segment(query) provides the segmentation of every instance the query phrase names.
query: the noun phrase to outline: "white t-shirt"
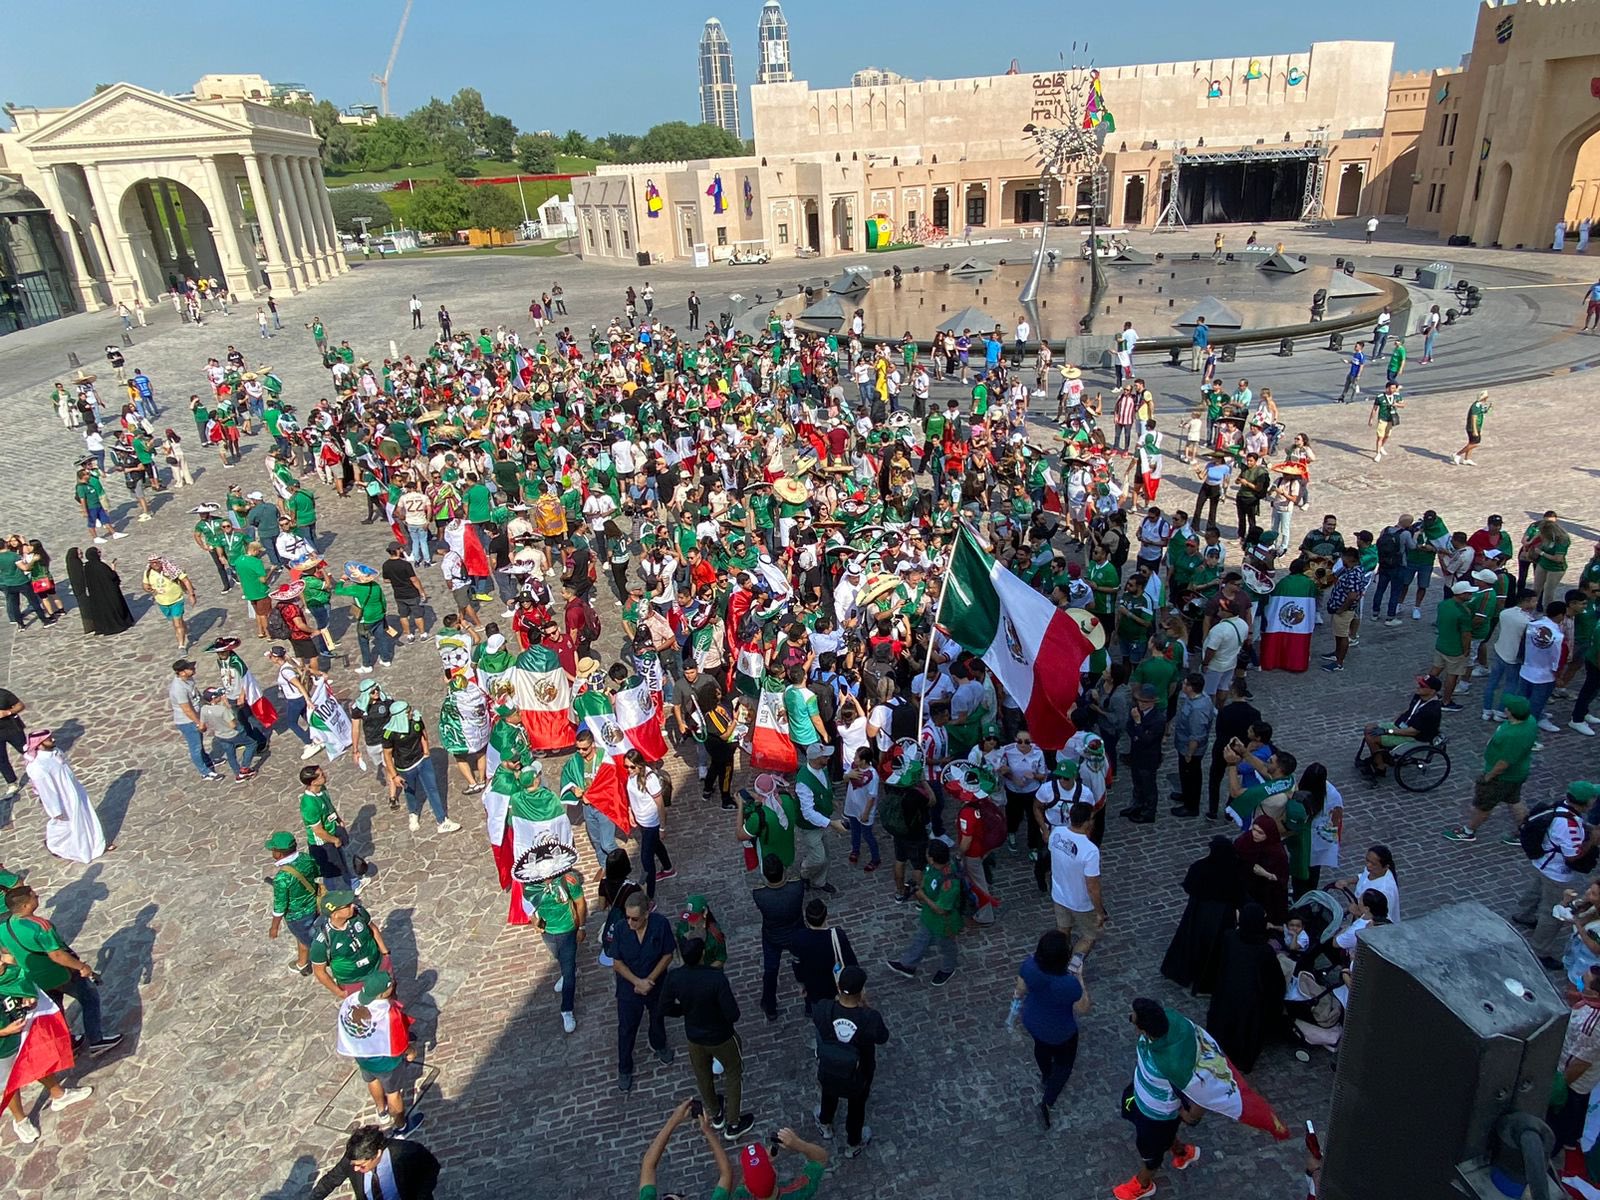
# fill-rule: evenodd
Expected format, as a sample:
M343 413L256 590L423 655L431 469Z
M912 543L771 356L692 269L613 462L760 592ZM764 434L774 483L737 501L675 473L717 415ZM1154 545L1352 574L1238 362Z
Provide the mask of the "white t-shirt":
M1393 870L1387 871L1381 878L1373 879L1364 867L1356 881L1355 896L1358 901L1365 891L1371 888L1385 895L1389 905L1388 919L1392 922L1397 922L1400 918L1398 889Z
M654 772L648 772L642 781L630 775L627 785L627 792L631 816L635 824L647 827L658 827L660 823L659 801L662 789L659 779Z
M845 815L868 825L874 824L876 814L875 806L872 815L863 821L863 815L871 803L877 799L879 788L879 776L875 770L868 770L865 779L860 785L847 781L845 796Z
M838 725L839 739L843 762L848 764L853 762L857 751L868 744L869 739L867 732L867 718L863 715L858 715L853 721Z
M1084 834L1076 833L1068 826L1059 826L1050 833L1049 844L1052 872L1052 898L1055 903L1076 912L1091 912L1094 906L1085 881L1089 878L1098 878L1100 874L1100 849Z
M1570 883L1580 878L1580 873L1572 869L1565 861L1565 857L1575 857L1584 839L1582 824L1577 815L1563 808L1559 810L1549 826L1542 844L1545 852L1535 865L1545 877L1556 883Z
M1326 793L1322 810L1310 823L1310 866L1336 868L1338 864L1340 847L1338 830L1333 821L1333 814L1343 808L1342 795L1332 783L1328 782L1325 789Z
M1034 772L1046 772L1044 753L1036 746L1030 745L1026 751L1014 743L1002 749L1001 772L1005 787L1020 794L1031 794L1037 791L1042 781L1034 778Z
M1561 658L1561 651L1564 634L1560 626L1546 617L1542 616L1530 623L1524 637L1523 650L1523 662L1520 672L1521 678L1531 683L1547 683L1553 681Z
M1520 653L1524 635L1534 616L1533 612L1514 606L1501 611L1496 627L1496 634L1493 648L1497 657L1507 664L1515 663Z
M1215 652L1206 666L1206 671L1225 672L1234 670L1241 648L1249 631L1243 620L1236 616L1230 616L1215 624L1205 638L1204 648Z

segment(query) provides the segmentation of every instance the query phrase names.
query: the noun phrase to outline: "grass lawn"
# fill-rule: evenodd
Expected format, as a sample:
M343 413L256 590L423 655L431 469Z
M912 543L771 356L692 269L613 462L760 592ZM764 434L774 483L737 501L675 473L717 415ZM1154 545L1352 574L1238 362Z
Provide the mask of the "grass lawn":
M570 190L565 181L546 180L542 181L525 180L519 185L515 184L499 185L485 184L479 186L491 188L507 193L520 206L525 203L530 218L537 219L536 209L552 195L566 196ZM375 194L389 207L395 218L396 223L404 224L411 193L403 191L388 191Z
M430 247L397 255L374 256L369 259L362 258L358 251L350 256L352 262L375 264L393 261L412 261L419 257L447 257L493 255L500 255L524 257L555 257L567 253L568 238L548 241L496 247L469 248L461 247Z
M361 183L401 182L409 178L414 180L443 178L445 173L443 163L429 163L377 172L359 171L340 173L324 168L330 187L338 187ZM490 178L512 176L522 173L516 163L490 159L476 161L477 178ZM556 172L566 174L584 174L592 172L596 159L558 155Z

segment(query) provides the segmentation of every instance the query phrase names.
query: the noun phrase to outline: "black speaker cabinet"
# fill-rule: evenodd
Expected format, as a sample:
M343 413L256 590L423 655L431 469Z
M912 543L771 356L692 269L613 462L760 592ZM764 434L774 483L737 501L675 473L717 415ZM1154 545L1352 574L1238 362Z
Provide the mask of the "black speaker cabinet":
M1515 1110L1543 1118L1570 1012L1516 929L1479 903L1464 903L1362 934L1337 1069L1322 1184L1323 1200L1456 1200L1472 1193L1459 1185L1457 1167L1487 1156L1497 1118Z

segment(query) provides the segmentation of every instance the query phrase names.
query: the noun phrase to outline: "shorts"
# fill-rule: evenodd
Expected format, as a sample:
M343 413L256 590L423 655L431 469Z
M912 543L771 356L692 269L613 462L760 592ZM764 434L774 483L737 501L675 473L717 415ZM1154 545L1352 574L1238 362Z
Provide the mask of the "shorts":
M291 639L290 646L295 656L303 662L311 662L316 660L320 655L318 644L314 639Z
M415 618L420 620L423 615L423 602L420 598L404 598L395 596L396 614L402 618Z
M1098 938L1100 931L1093 911L1081 912L1052 902L1054 913L1056 929L1074 939L1074 949L1080 944L1091 944Z
M1513 806L1521 803L1522 782L1509 782L1502 777L1491 780L1480 777L1475 783L1472 804L1476 810L1487 813L1492 811L1497 805L1504 804Z
M1136 1150L1142 1164L1150 1170L1159 1169L1177 1139L1181 1123L1177 1116L1163 1119L1149 1117L1141 1111L1133 1097L1133 1090L1131 1084L1124 1089L1122 1115L1134 1125Z
M1204 694L1210 696L1230 688L1235 672L1232 666L1219 670L1208 669L1204 671Z
M1476 445L1481 444L1482 439L1481 430L1475 431L1470 424L1466 427L1466 437L1468 445Z
M907 864L920 871L926 869L926 854L928 842L926 835L920 833L910 836L891 834L894 862Z
M1389 435L1393 425L1390 422L1379 420L1376 424L1376 436L1380 439L1386 439Z
M1432 668L1433 673L1446 677L1451 676L1459 678L1465 677L1469 671L1467 655L1446 655L1435 650Z
M109 515L103 507L97 505L89 507L86 519L87 528L92 531L99 527L110 526L111 522Z
M314 914L303 918L285 918L284 923L298 943L302 946L309 948L316 929L318 917Z
M1333 634L1336 638L1350 638L1353 623L1359 613L1359 604L1349 609L1329 615L1330 626Z
M1590 315L1600 315L1600 301L1592 299L1587 302L1587 313Z
M483 753L482 751L474 752L469 751L463 752L450 751L450 756L453 761L463 763L474 763Z
M1408 583L1414 583L1419 592L1424 592L1431 582L1433 570L1433 565L1431 561L1427 563L1407 566L1408 575L1407 579Z
M452 596L458 612L464 612L474 604L473 588L469 585L452 590Z
M268 616L271 607L270 602L265 596L261 598L252 600L248 602L257 616Z
M162 616L170 620L178 620L183 618L185 614L185 601L181 599L171 604L156 604Z
M400 1090L399 1077L400 1071L398 1067L386 1072L379 1073L371 1072L358 1063L358 1069L364 1082L370 1083L377 1082L385 1095L397 1094Z

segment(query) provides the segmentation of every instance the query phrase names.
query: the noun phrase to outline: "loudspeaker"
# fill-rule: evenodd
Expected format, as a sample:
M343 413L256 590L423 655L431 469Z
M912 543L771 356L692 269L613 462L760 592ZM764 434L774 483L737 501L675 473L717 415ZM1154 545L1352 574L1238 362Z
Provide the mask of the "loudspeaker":
M1286 337L1281 339L1278 351L1278 356L1283 357L1288 357L1293 355L1294 351L1294 341L1290 338Z
M1342 350L1343 341L1344 339L1341 333L1335 332L1329 334L1328 350L1337 352Z
M1452 1187L1459 1166L1479 1163L1493 1150L1495 1125L1506 1113L1519 1112L1543 1118L1570 1014L1521 936L1505 921L1476 902L1451 906L1402 923L1371 929L1361 934L1335 1081L1321 1192L1323 1200L1443 1200L1463 1194Z
M1222 346L1221 357L1221 361L1227 363L1232 363L1236 360L1237 354L1237 345L1233 343L1229 343Z

